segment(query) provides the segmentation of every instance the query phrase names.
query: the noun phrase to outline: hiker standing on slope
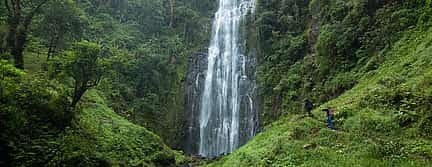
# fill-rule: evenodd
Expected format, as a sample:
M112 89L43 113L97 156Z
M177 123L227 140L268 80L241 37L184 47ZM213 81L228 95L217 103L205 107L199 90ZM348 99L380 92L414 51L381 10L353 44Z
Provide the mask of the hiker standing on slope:
M310 100L306 98L304 101L305 103L304 108L308 115L309 116L313 115L311 113L311 112L314 107L314 105Z
M327 107L327 108L322 109L322 111L326 112L327 116L327 124L328 128L333 129L331 130L336 130L334 126L333 120L334 118L334 111L331 107Z

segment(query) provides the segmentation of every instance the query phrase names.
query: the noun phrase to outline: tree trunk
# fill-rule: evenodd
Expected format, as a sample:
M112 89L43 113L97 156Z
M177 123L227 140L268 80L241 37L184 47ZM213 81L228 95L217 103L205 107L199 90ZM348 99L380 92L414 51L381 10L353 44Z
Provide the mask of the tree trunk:
M75 108L77 104L80 100L83 95L86 91L87 89L85 85L81 84L77 81L75 81L74 93L73 98L71 104L71 108Z
M9 16L8 21L8 28L7 43L7 48L11 49L15 47L15 41L16 37L15 37L19 22L19 17Z
M172 27L174 18L174 12L175 4L175 0L169 0L170 10L170 20L169 27Z
M74 108L75 108L77 104L80 100L83 95L86 91L86 89L84 88L75 88L73 99L71 103L71 107Z
M47 58L46 62L47 61L49 61L52 56L52 54L54 53L55 45L54 47L55 43L56 40L54 39L57 37L52 36L48 47Z
M20 31L19 31L16 37L16 43L14 47L12 48L11 53L13 56L15 60L15 67L20 69L24 69L24 60L23 53L24 51L27 38L27 30L22 30Z
M11 52L15 59L15 67L22 69L24 69L24 59L23 54L27 40L27 36L30 24L31 24L33 17L37 9L36 9L26 17L25 16L24 20L22 24L22 27L18 27L18 30L16 36L16 43L14 48L12 48L12 52Z
M22 69L24 69L24 61L23 54L27 38L29 27L32 21L33 17L37 12L48 0L44 0L32 9L30 13L26 16L22 18L21 8L21 4L20 0L13 1L9 4L7 0L5 0L5 5L7 9L8 13L8 23L9 29L7 41L7 45L12 50L10 51L15 60L15 67Z

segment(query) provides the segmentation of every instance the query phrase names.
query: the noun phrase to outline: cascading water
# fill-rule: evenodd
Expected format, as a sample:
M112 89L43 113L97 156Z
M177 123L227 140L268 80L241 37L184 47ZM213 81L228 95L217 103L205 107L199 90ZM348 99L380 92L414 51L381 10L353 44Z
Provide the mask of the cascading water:
M256 74L248 76L247 63L251 63L253 60L247 58L244 53L245 43L240 30L242 22L248 13L253 13L255 6L255 0L219 0L219 8L215 16L213 27L213 32L207 59L207 69L205 73L204 85L201 96L199 111L199 139L198 154L207 157L212 157L231 152L255 135L257 129L258 115L255 102L256 92L256 86L255 82Z

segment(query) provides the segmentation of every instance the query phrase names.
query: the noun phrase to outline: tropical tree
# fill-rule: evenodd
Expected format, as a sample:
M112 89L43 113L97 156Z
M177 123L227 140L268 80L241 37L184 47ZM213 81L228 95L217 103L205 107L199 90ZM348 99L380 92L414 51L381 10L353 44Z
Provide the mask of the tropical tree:
M7 18L8 30L7 45L10 50L11 55L15 58L15 65L17 68L24 69L24 61L23 54L27 40L29 29L34 17L38 14L40 10L49 0L4 0L4 5L6 6Z
M73 98L71 103L71 107L75 107L76 105L87 90L93 87L97 86L101 79L102 75L102 66L100 62L99 63L99 58L101 54L101 48L98 44L86 41L78 42L73 46L73 50L70 56L71 60L67 67L68 72L75 81L74 86Z
M47 61L57 52L57 49L66 49L69 43L80 39L87 24L87 20L82 10L77 7L74 1L70 0L55 0L44 10L44 14L40 23L39 22L38 30L36 33L43 41L44 45L48 48L47 55Z

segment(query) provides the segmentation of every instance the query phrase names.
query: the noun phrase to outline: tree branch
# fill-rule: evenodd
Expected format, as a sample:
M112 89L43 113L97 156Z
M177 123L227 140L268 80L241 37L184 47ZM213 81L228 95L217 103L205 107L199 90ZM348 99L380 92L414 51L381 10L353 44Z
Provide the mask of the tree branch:
M30 22L33 17L42 6L50 0L44 0L38 4L29 14L25 19L25 22Z
M50 0L43 0L40 4L36 6L36 8L30 13L34 13L33 14L37 12L43 5L49 1Z

